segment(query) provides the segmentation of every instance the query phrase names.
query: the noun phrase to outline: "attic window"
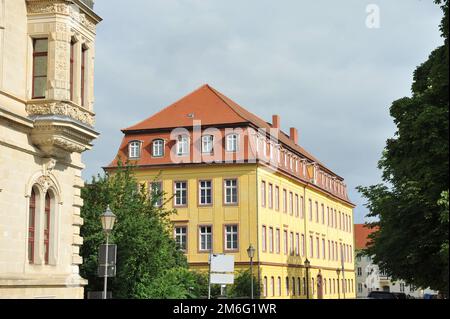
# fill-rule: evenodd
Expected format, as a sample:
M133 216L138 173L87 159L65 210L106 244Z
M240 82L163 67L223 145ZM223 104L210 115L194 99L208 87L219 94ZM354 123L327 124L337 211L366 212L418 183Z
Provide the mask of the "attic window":
M141 143L140 141L131 141L129 144L129 158L138 158L140 157L140 153Z

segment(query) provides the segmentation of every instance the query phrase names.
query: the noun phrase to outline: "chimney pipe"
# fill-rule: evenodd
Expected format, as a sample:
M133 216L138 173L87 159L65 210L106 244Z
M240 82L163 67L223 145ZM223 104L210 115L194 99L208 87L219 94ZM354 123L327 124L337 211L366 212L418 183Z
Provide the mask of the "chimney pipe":
M272 124L273 128L275 128L280 129L280 116L278 115L273 115L272 118Z
M298 130L296 128L292 127L290 129L290 139L296 144L298 144Z

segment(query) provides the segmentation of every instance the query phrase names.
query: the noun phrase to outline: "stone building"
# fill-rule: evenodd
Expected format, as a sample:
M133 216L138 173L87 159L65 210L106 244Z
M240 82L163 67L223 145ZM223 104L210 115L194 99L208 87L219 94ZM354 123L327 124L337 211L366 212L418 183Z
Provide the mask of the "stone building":
M92 147L91 143L99 134L94 130L93 93L96 25L102 20L93 10L93 0L0 0L0 298L82 298L86 281L79 276L79 266L82 262L79 252L82 241L79 231L83 221L80 215L80 208L83 204L80 194L83 183L81 172L84 167L81 154Z

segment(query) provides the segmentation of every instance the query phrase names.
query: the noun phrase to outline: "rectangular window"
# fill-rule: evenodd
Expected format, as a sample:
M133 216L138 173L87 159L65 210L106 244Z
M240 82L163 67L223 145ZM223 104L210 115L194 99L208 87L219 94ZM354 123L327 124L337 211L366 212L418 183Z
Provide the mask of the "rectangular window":
M187 206L187 182L183 181L178 181L180 182L174 182L174 190L175 196L174 198L175 202L175 206Z
M266 238L267 234L267 230L266 226L263 225L262 228L262 249L264 253L267 249L267 243Z
M286 255L288 254L288 234L287 230L284 230L283 235L284 252L285 256Z
M226 226L225 227L225 243L226 241L225 249L228 250L238 250L238 226L236 225L228 225Z
M330 226L330 213L328 205L327 208L327 226Z
M180 249L184 251L186 251L187 247L187 227L185 226L178 226L180 227L175 227L174 230L175 241Z
M313 250L314 246L313 248L314 245L313 240L313 236L311 236L309 237L310 241L310 257L313 258L314 256L314 248Z
M87 53L86 55L87 49L83 47L82 49L81 62L81 105L84 106L85 104L85 91L86 73L86 59Z
M265 207L266 205L266 183L267 182L263 181L261 183L261 203L262 207Z
M331 260L331 251L330 247L331 243L330 245L330 240L328 240L328 260Z
M295 194L295 216L298 217L299 217L299 198L298 194Z
M296 256L299 256L300 252L300 238L299 233L296 233L295 246L295 252Z
M271 210L273 207L273 185L269 183L268 192L268 205Z
M325 248L326 250L325 243L325 239L322 239L322 259L326 259L326 253Z
M315 203L315 219L316 223L319 223L319 208L317 200Z
M206 153L209 154L213 153L213 141L214 139L212 135L204 135L206 136L202 136L202 153Z
M48 39L35 39L33 42L33 69L32 92L32 98L35 99L46 98L47 78L48 56Z
M279 188L277 185L275 188L275 208L278 212L280 208L279 195Z
M70 100L73 101L74 99L74 69L75 51L75 44L76 44L74 40L72 40L70 46Z
M269 227L269 235L268 233L269 239L268 237L269 245L269 252L272 253L273 253L273 247L274 249L273 244L274 244L273 239L273 227Z
M212 181L210 180L200 180L199 183L199 204L202 205L211 205L212 203Z
M138 158L140 157L140 153L141 143L140 141L133 141L129 143L129 158Z
M163 157L164 155L164 140L160 139L156 139L158 140L154 140L152 144L152 156L155 157Z
M199 226L199 233L200 251L212 251L212 227L210 226Z
M363 268L359 267L357 269L357 276L362 276L362 269Z
M320 244L319 237L316 237L316 258L318 258L319 260L320 256Z
M293 203L293 193L291 192L289 192L289 209L290 215L293 215L294 210Z
M230 134L226 136L226 151L229 152L237 152L238 148L238 135L236 134Z
M305 254L306 246L305 240L305 236L303 233L301 236L301 254L304 258Z
M180 156L185 155L189 153L189 140L188 136L184 135L180 135L177 139L177 155Z
M151 185L151 195L156 207L161 207L162 205L163 199L162 186L162 182L152 182Z
M300 218L302 218L303 220L304 216L304 200L303 196L300 196L300 209L299 207L300 213Z
M229 205L232 204L237 204L238 202L238 188L237 179L226 179L224 181L225 195L225 199L224 203Z
M324 204L321 204L321 215L322 221L321 219L323 226L325 223L325 211Z
M276 229L276 253L279 254L281 250L280 247L280 239L281 241L280 234L280 229Z
M287 213L287 193L286 189L283 189L283 212L286 213Z
M312 221L313 220L313 216L312 218L313 214L312 201L313 200L309 199L309 221Z
M294 233L292 232L291 231L289 235L290 251L290 255L294 255L295 250L293 249L295 249L294 242Z

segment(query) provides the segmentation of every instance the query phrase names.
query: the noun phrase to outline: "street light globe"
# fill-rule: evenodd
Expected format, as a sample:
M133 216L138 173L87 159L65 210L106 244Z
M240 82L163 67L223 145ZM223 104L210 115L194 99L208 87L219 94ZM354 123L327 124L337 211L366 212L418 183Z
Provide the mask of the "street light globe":
M100 216L102 224L103 230L108 233L113 229L116 218L116 214L115 216L110 209L109 204L105 212Z
M249 247L248 247L247 251L249 258L253 258L255 253L255 249L252 245L251 243Z

